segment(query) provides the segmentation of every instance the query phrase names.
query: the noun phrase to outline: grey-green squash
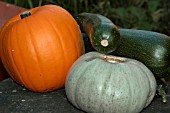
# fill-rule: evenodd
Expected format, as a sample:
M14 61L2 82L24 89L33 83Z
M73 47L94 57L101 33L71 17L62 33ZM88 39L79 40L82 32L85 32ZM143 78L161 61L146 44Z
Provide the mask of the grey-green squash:
M136 60L127 58L108 55L103 54L96 52L90 52L83 55L77 60L73 64L69 71L66 81L65 87L66 95L69 101L77 108L89 113L138 113L151 103L155 95L156 89L156 81L154 76L152 72L142 63Z

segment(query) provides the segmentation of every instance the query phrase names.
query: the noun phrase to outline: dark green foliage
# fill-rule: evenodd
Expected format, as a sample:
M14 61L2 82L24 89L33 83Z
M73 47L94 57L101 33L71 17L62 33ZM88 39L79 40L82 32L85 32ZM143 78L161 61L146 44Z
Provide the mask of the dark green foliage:
M160 32L165 34L170 35L170 24L168 16L170 13L170 8L169 10L170 5L170 1L168 0L2 0L22 7L29 8L47 4L53 4L61 6L66 9L74 16L75 16L79 13L85 12L92 13L98 13L103 15L107 17L113 21L117 26L121 28L138 29L148 30Z

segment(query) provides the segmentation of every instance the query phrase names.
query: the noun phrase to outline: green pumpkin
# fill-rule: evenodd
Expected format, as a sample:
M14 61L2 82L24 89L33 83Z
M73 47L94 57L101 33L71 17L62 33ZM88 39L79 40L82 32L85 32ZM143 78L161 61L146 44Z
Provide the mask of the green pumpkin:
M136 60L132 59L114 56L102 54L97 52L90 52L81 56L72 66L68 74L65 87L66 95L69 101L77 108L89 113L139 113L144 108L150 104L153 99L155 95L156 89L156 81L154 76L150 70L142 63Z

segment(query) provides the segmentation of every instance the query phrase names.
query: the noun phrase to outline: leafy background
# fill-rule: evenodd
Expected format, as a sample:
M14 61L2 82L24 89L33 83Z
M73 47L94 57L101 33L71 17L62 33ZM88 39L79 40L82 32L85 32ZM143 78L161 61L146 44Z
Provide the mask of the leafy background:
M140 29L153 31L160 32L166 34L170 36L170 17L169 19L170 11L170 1L168 0L0 0L6 2L22 7L27 8L31 8L43 5L49 4L53 4L58 5L64 8L68 11L74 16L75 16L79 13L83 12L98 13L103 15L107 17L114 22L117 26L121 28Z

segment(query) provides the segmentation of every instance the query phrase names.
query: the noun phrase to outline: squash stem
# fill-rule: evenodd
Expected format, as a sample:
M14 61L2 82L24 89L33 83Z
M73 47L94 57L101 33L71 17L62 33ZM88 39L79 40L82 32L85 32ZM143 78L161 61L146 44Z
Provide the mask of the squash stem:
M101 41L101 45L105 47L107 47L109 44L108 40L105 39Z
M164 90L163 89L160 93L162 94L160 94L162 97L162 102L166 103L167 101L167 99L166 94Z
M23 19L31 15L30 11L27 11L25 12L21 14L20 15L21 19Z
M158 93L162 98L162 102L166 103L167 102L167 98L165 90L162 85L159 85L158 88Z

